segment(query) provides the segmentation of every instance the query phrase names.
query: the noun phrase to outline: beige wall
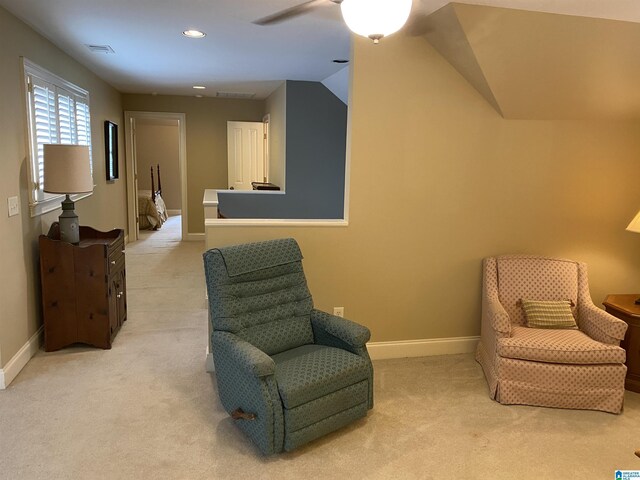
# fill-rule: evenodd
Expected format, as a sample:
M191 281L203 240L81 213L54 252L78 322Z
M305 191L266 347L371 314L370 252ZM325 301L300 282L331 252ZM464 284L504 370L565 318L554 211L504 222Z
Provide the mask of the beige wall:
M264 100L247 100L185 97L181 96L159 96L124 94L123 98L124 110L131 111L186 113L187 187L188 233L200 233L204 231L204 213L202 203L204 190L209 188L226 189L228 180L227 169L227 121L261 121L264 113Z
M329 311L333 306L345 306L346 316L371 327L374 341L470 336L479 334L481 275L481 259L486 256L510 253L533 253L578 259L589 263L592 295L598 305L607 293L640 291L640 237L623 230L640 207L640 160L640 122L586 122L505 120L423 39L399 33L374 46L370 40L355 38L350 132L351 140L350 225L345 228L293 228L233 227L214 230L210 246L292 235L300 241L305 258L304 264L316 305Z
M265 101L265 113L270 114L269 135L269 182L279 186L283 190L285 190L285 172L286 150L286 82L283 82L281 86L272 93Z
M0 333L0 368L4 366L37 331L41 323L37 238L56 220L60 210L34 218L29 216L27 182L26 117L20 56L24 56L39 65L89 91L92 122L92 134L95 190L92 196L77 203L76 208L81 223L104 230L126 227L125 175L113 183L106 183L105 176L103 125L106 119L122 125L122 107L119 93L2 8L0 8L0 89L3 93L0 114L0 204L3 210L0 214ZM5 210L7 197L16 195L20 197L20 215L8 218ZM119 157L124 159L123 136L119 140ZM121 159L120 172L124 172L124 163Z
M162 197L168 210L181 210L181 190L179 164L179 125L158 125L136 121L136 153L138 177L138 188L144 190L151 190L151 176L150 169L153 165L155 188L158 189L157 165L160 165L162 188Z

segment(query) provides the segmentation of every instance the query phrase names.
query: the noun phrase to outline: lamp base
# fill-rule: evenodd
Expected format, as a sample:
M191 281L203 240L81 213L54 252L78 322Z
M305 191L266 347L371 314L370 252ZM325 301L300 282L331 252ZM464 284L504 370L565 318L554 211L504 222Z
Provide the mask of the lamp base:
M79 244L79 221L77 216L74 211L74 203L67 194L65 199L62 203L62 213L59 217L60 235L60 240L71 243L76 245Z

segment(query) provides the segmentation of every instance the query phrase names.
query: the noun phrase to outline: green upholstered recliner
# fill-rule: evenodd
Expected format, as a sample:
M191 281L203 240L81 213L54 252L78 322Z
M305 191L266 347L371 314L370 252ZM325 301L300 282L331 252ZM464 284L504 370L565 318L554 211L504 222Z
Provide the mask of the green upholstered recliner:
M367 328L350 321L314 309L302 266L302 255L295 239L282 239L208 250L204 255L204 262L208 293L210 319L212 323L211 347L220 399L237 424L265 454L289 451L366 415L373 405L373 370L366 346L371 334Z

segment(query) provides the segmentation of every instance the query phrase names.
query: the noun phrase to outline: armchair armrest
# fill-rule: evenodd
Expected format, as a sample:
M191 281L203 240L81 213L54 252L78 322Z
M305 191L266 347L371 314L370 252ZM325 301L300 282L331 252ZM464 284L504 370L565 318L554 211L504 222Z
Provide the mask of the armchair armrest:
M579 306L579 316L578 320L580 328L592 338L603 343L617 345L624 339L628 324L599 308L589 301L582 301Z
M497 297L491 296L486 298L483 307L483 323L487 323L491 328L501 336L511 336L511 321L509 316Z
M244 371L256 377L264 377L275 374L275 363L271 357L254 346L238 337L233 333L221 331L216 331L213 333L214 357L219 353L226 359L233 364Z
M361 347L365 345L370 338L370 330L366 327L349 320L329 314L325 312L314 309L311 312L311 320L314 333L318 328L325 333L335 337L353 347Z

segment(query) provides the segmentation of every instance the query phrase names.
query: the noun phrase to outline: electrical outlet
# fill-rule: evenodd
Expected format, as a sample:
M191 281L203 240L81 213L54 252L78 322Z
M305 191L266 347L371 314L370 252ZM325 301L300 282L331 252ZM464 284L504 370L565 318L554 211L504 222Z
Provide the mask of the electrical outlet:
M333 315L344 318L344 307L334 307L333 311Z
M9 217L14 216L19 214L19 207L18 198L17 196L13 196L8 198L8 215Z

